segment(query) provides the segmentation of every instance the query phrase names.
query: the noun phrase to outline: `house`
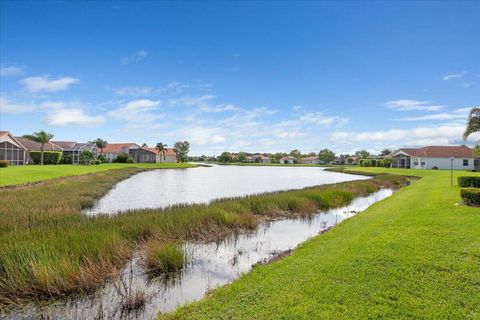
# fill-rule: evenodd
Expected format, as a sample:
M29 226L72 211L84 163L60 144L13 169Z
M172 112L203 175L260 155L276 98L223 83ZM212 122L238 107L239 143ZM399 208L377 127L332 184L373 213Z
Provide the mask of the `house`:
M319 156L311 156L303 158L301 160L302 165L303 164L321 164L321 162L318 157Z
M165 148L164 152L159 152L156 148L152 148L148 147L144 149L146 149L150 151L155 153L155 162L158 163L175 163L178 161L177 156L177 154L174 148Z
M271 163L271 159L268 157L261 154L256 154L252 156L251 157L253 161L249 161L249 162L264 163Z
M140 148L139 144L133 143L108 143L106 147L104 148L103 149L103 153L109 161L114 161L117 157L118 155L123 153L128 154L129 154L130 147L131 148Z
M15 139L21 143L26 149L27 151L25 164L33 164L34 162L31 158L29 154L30 151L41 151L41 144L37 142L31 140L27 138L21 137L15 137ZM44 145L44 151L55 151L62 152L61 148L55 144L51 142L49 142Z
M25 146L7 131L0 131L0 160L4 160L9 161L9 165L24 165L28 163L28 151Z
M474 159L473 150L465 146L429 146L421 148L401 148L392 155L392 167L397 168L427 169L431 169L435 168L440 169L473 170L479 166L479 159Z
M90 151L96 158L97 152L97 146L93 143L81 143L69 141L51 141L51 143L61 148L63 160L63 164L64 163L80 164L81 160L81 153L85 151Z
M293 164L297 162L297 159L295 157L291 156L286 156L279 159L280 164Z
M135 163L155 163L157 154L153 151L147 149L149 148L141 147L130 147L128 153L129 157L133 159Z

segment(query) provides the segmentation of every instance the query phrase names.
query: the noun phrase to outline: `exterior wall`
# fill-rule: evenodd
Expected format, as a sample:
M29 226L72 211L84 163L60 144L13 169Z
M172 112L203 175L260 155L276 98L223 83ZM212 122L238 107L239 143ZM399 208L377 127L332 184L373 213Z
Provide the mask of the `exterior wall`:
M269 158L263 158L265 159L261 159L260 162L263 163L271 163L271 159Z
M162 154L156 154L155 162L158 163L176 163L177 161L177 157L175 156L167 155L166 154L165 159Z
M153 153L149 151L139 148L135 148L137 149L130 149L129 152L129 156L134 159L135 163L154 163L156 155Z
M301 163L306 164L320 164L320 160L319 159L315 159L313 160L301 160Z
M294 160L292 159L281 159L279 162L282 164L294 164Z
M104 154L106 157L110 162L114 161L117 157L119 153L104 153Z
M435 166L439 168L440 169L450 169L451 167L451 159L449 158L426 158L426 164L425 169L431 169ZM474 159L472 158L455 158L453 161L453 169L456 170L473 170L474 168ZM464 166L463 164L463 160L468 160L468 166Z
M22 147L14 140L10 136L8 133L0 138L0 160L8 160L11 165L23 165L27 163L29 157L26 150Z

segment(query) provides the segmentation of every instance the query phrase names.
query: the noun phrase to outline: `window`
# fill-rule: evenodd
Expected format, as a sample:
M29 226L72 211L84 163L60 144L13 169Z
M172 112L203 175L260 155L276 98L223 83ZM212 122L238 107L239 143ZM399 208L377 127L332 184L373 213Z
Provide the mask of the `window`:
M425 162L423 160L421 163L421 166L425 166Z
M414 165L417 166L418 166L418 161L414 161Z
M469 164L469 160L468 159L464 159L463 162L463 166L468 166Z

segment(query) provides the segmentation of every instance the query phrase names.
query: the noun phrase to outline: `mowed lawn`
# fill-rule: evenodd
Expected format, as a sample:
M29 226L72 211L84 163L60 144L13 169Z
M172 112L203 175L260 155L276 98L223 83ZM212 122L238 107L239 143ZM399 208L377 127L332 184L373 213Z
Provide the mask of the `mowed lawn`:
M143 163L137 164L115 163L104 163L106 164L84 166L86 165L46 165L42 166L38 165L12 166L5 168L0 168L0 186L15 185L41 181L50 179L76 175L86 174L113 169L132 167L136 167L150 169L163 169L180 168L195 167L195 165L186 163Z
M400 190L393 196L374 205L364 212L340 224L325 234L316 237L297 248L289 257L265 266L258 267L231 284L214 291L203 300L179 309L176 313L158 316L164 319L480 319L480 209L455 204L460 201L458 186L450 187L450 172L372 168L354 168L370 172L384 172L422 176L421 180L413 180L411 185ZM477 173L455 172L453 176L466 175L480 175Z

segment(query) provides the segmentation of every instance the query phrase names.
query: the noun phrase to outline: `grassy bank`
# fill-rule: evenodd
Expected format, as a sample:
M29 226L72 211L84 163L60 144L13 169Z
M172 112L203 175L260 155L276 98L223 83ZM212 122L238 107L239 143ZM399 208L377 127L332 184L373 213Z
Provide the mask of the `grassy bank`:
M258 267L231 284L216 290L205 299L182 308L174 313L162 316L161 319L369 319L480 319L480 209L455 204L460 200L458 187L450 187L450 171L411 170L376 168L354 168L361 171L376 174L383 172L421 176L420 180L413 180L411 185L398 191L395 195L372 206L367 210L335 227L327 233L312 239L299 247L291 256L266 266ZM479 174L456 171L453 176Z
M177 252L164 252L154 249L155 244L181 243L186 240L204 240L218 238L243 229L253 228L265 217L310 213L317 210L341 206L351 201L354 197L371 193L383 186L397 187L405 182L404 178L385 175L372 179L242 198L217 201L210 205L183 206L162 210L140 210L111 217L103 216L92 218L81 215L80 210L91 205L115 183L142 170L138 168L128 168L120 170L112 170L47 182L42 185L13 189L0 189L0 198L2 205L0 209L0 303L13 303L19 299L44 298L92 290L115 272L139 246L145 246L151 253L147 260L165 264L165 257L175 257L179 261Z
M107 163L99 165L92 165L88 166L82 165L46 165L42 166L38 165L12 166L5 168L0 168L0 186L9 186L42 181L50 179L77 175L88 174L107 170L125 168L130 168L134 167L147 169L148 168L152 169L156 168L160 169L181 168L194 167L195 165L184 163L145 163L137 164L115 163Z

